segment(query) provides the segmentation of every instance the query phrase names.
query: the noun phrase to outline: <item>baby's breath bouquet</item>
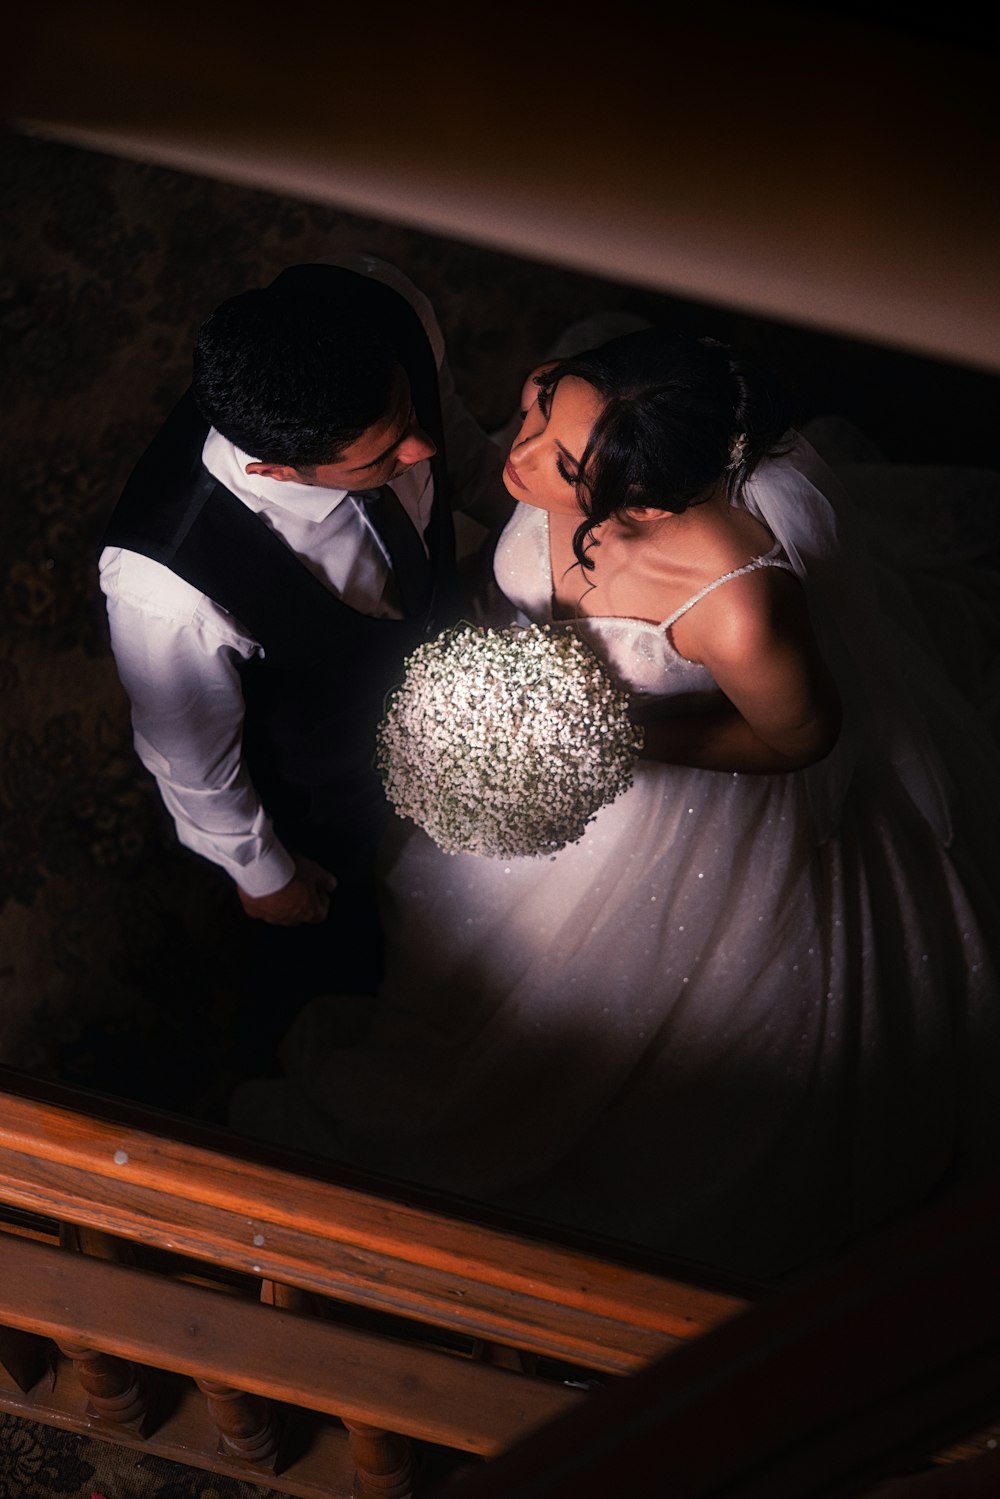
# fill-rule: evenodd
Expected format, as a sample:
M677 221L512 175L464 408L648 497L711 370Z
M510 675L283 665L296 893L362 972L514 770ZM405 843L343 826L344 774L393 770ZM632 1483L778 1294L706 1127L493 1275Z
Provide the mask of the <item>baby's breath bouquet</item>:
M642 732L627 716L627 695L614 683L602 662L574 632L543 625L485 628L462 623L416 648L407 661L403 681L390 697L378 732L376 764L390 801L401 815L412 819L447 853L467 852L485 856L551 855L580 838L596 812L631 785L634 760L642 744Z

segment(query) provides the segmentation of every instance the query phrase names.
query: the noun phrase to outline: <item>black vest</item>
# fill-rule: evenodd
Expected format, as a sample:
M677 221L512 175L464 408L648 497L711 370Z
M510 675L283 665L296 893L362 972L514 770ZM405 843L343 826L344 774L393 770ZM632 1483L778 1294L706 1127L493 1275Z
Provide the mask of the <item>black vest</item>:
M281 835L299 851L330 859L330 839L367 837L385 814L385 803L373 766L375 733L387 692L401 679L403 658L425 637L458 618L460 610L453 527L445 474L444 442L436 364L420 319L407 301L388 286L357 273L329 266L301 266L282 273L275 286L290 278L321 296L329 287L339 296L349 294L386 333L409 377L418 422L438 446L432 464L434 503L426 534L435 586L426 618L415 621L371 618L339 601L268 527L205 469L200 457L209 426L198 412L190 391L184 395L136 466L109 521L101 545L127 548L160 562L234 616L260 644L264 653L241 666L246 713L243 748L254 782Z

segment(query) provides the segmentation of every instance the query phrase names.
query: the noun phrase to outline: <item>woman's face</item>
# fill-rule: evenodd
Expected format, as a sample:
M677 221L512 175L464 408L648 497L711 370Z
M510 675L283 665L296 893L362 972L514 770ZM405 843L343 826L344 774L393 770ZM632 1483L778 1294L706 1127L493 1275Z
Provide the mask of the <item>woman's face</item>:
M580 460L589 440L592 427L604 404L603 399L591 385L576 376L564 376L552 391L542 391L531 375L521 393L525 415L503 471L504 485L517 500L555 513L582 516L576 489Z

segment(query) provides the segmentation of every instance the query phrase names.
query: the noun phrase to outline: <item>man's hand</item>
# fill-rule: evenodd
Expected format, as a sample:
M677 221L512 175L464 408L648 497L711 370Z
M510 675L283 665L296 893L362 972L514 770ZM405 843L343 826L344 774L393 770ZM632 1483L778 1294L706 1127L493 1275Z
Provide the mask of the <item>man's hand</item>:
M282 888L265 896L252 897L238 887L239 898L245 912L251 918L282 926L292 926L309 923L317 924L325 920L329 907L329 895L336 887L336 877L306 857L296 856L296 871L291 880Z

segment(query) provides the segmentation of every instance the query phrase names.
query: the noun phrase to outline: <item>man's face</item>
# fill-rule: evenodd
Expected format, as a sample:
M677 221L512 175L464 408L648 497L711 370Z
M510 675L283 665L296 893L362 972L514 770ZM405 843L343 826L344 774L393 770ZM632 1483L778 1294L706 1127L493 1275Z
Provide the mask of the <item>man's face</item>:
M417 463L434 455L437 447L417 423L408 376L397 365L390 396L390 404L386 415L364 432L340 454L336 462L319 465L298 473L299 482L334 489L373 489L400 475Z
M311 486L345 490L374 489L405 472L419 462L435 455L436 445L417 423L408 377L403 369L397 365L390 393L390 402L386 414L364 432L339 455L337 461L299 470L290 466L256 461L246 464L246 471L283 482L294 482Z

